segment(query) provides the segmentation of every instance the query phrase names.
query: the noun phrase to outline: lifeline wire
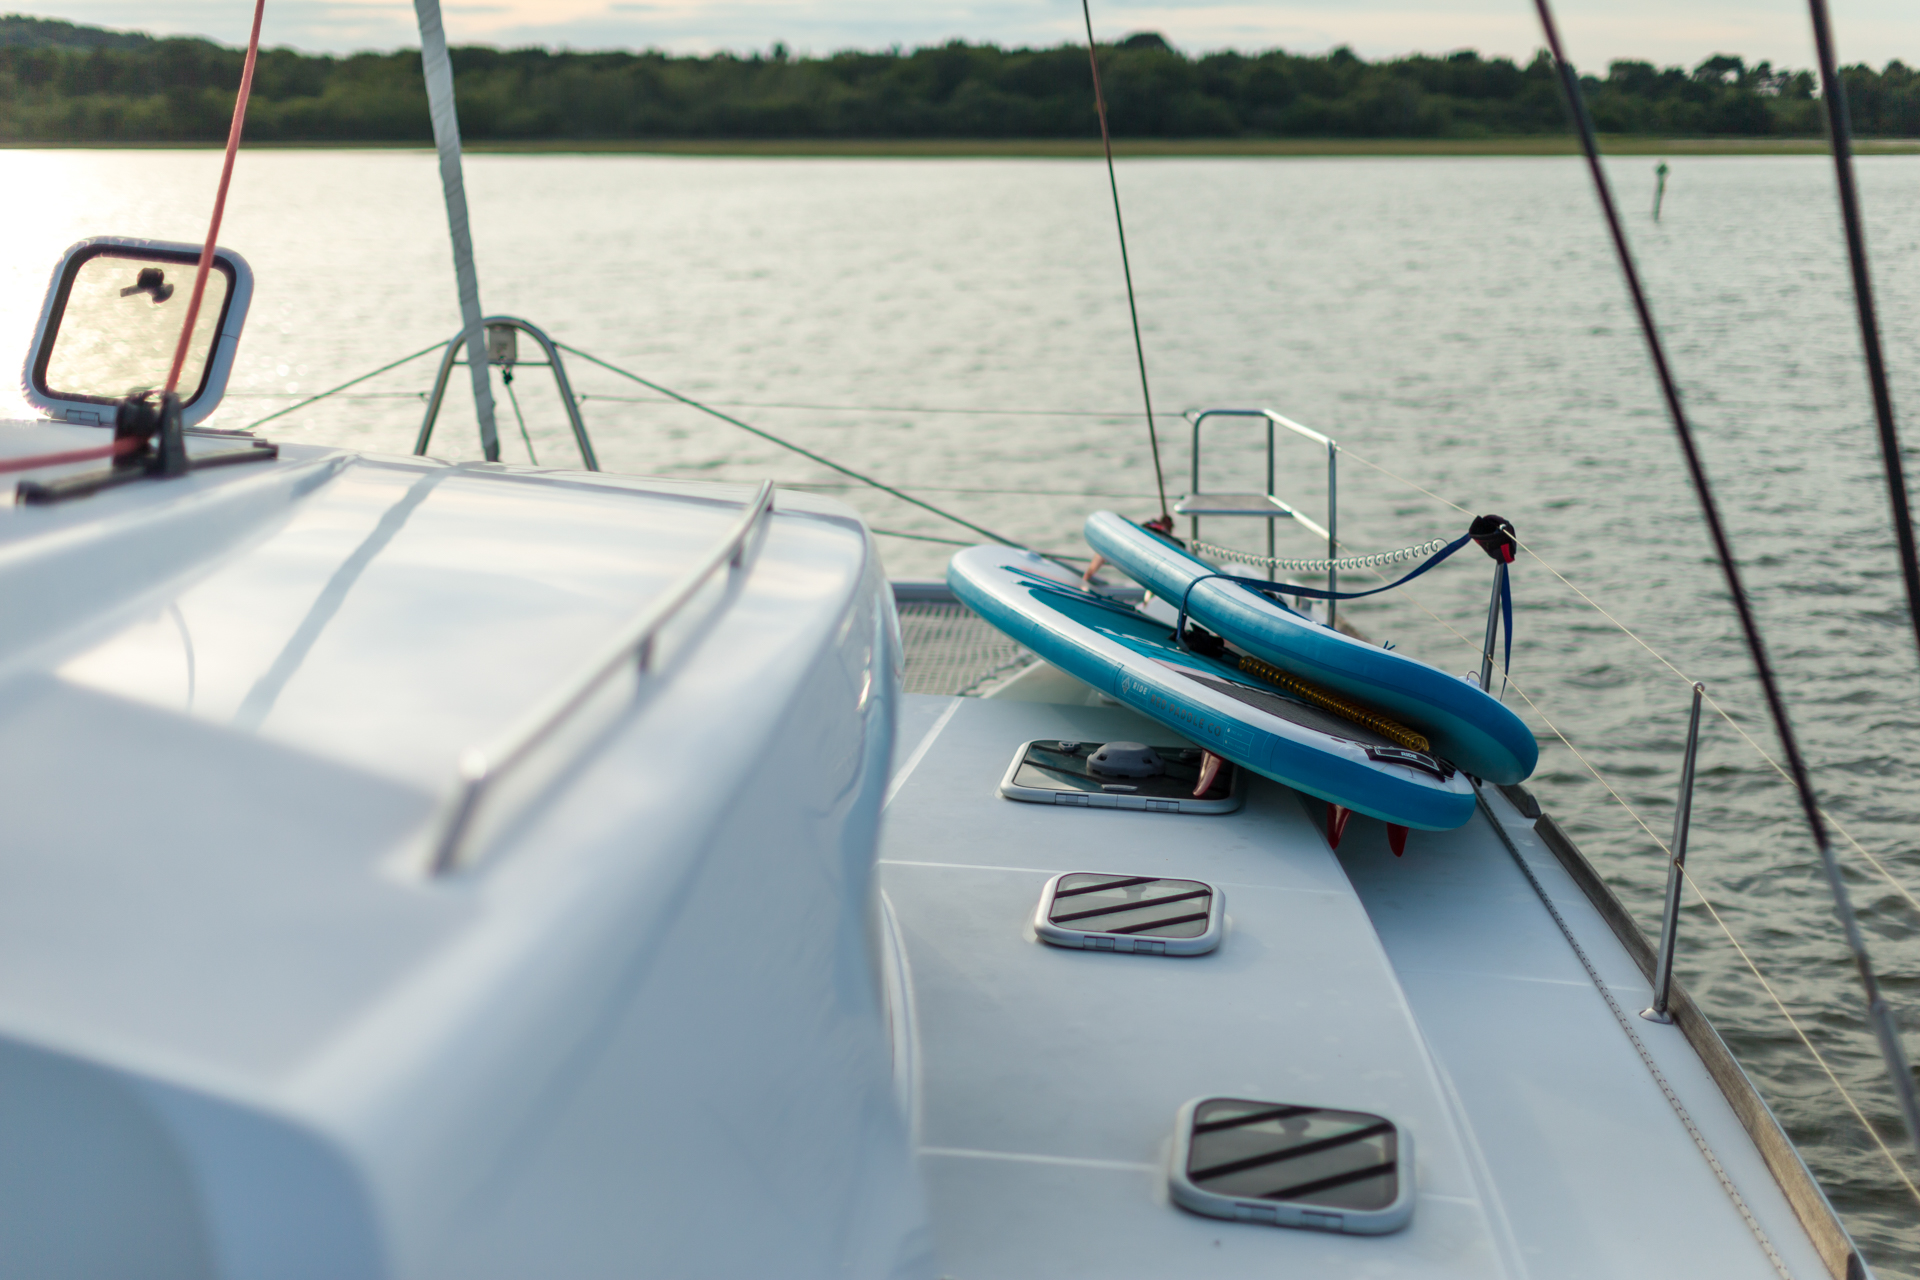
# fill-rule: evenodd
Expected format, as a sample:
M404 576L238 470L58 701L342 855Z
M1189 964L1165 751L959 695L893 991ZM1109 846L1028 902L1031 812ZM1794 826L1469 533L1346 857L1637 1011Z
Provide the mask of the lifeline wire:
M1118 195L1106 107L1099 74L1096 45L1091 22L1089 0L1082 0L1093 82L1119 242L1146 417L1162 517L1171 522L1155 427L1146 365L1125 238L1120 199Z
M1871 965L1863 935L1768 656L1659 337L1601 162L1593 126L1581 95L1578 77L1566 57L1548 0L1534 1L1575 122L1596 190L1703 515L1706 522L1808 826L1834 898L1836 913L1853 956L1868 1003L1868 1014L1912 1143L1920 1150L1920 1099L1888 1006Z
M165 387L165 393L171 395L176 391L183 369L192 335L202 304L243 128L257 57L265 0L256 0L254 16L209 228L198 263L195 282Z
M1839 77L1826 0L1809 0L1822 80L1822 89L1863 346L1910 619L1920 646L1920 557L1916 550L1908 493L1877 323L1864 232L1853 166L1851 131L1844 84Z

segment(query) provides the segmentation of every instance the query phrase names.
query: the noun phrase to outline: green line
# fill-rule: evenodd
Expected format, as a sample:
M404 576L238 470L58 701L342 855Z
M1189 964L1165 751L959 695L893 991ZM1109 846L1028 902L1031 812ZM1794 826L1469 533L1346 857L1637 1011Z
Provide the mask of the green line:
M367 380L398 367L446 345L443 340L373 371L350 380L331 389L313 396L297 404L284 408L248 424L243 430L250 431L267 422L294 412Z

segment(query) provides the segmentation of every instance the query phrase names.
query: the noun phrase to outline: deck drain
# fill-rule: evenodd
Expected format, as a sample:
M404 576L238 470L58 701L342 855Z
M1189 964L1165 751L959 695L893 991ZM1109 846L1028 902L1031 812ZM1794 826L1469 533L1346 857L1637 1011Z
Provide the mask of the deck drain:
M1147 954L1198 955L1216 948L1223 930L1224 898L1216 888L1201 881L1079 872L1056 876L1045 885L1034 920L1035 931L1042 940L1066 948Z
M1413 1207L1411 1138L1394 1122L1376 1113L1219 1097L1191 1101L1180 1112L1170 1175L1170 1193L1176 1204L1210 1217L1355 1234L1382 1234L1406 1225Z

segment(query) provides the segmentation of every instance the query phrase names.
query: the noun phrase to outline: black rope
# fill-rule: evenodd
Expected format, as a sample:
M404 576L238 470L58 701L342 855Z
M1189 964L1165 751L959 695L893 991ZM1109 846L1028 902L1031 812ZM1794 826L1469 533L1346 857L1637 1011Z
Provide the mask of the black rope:
M1548 0L1534 0L1577 130L1596 190L1691 479L1736 611L1805 819L1822 862L1835 902L1835 909L1852 952L1868 1002L1869 1017L1912 1140L1920 1149L1920 1099L1876 976L1795 735L1759 630L1637 271L1601 161L1593 126L1582 97L1577 74L1566 57Z
M1854 173L1851 129L1844 85L1839 76L1826 0L1809 0L1822 81L1822 89L1863 345L1910 618L1920 646L1920 557L1917 553L1906 480L1877 323L1863 225Z
M502 370L503 383L514 412L523 440L528 451L530 464L538 466L538 462L526 423L513 388L513 374L511 366Z
M1030 550L1025 544L1003 536L827 458L781 438L730 415L564 343L555 342L559 348L689 407L709 415L865 484L970 530L992 541Z
M1146 421L1162 515L1171 523L1152 407L1147 370L1124 231L1124 223L1117 188L1106 106L1100 80L1097 58L1097 49L1091 23L1089 0L1082 0L1093 82L1119 242L1146 417Z

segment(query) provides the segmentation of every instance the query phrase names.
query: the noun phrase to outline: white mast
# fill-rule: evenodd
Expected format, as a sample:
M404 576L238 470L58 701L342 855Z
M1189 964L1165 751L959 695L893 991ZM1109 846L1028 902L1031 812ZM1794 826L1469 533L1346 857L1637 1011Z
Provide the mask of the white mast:
M461 149L450 60L438 0L414 0L422 44L422 62L448 217L467 357L484 455L489 462L500 459L482 318L461 165Z

